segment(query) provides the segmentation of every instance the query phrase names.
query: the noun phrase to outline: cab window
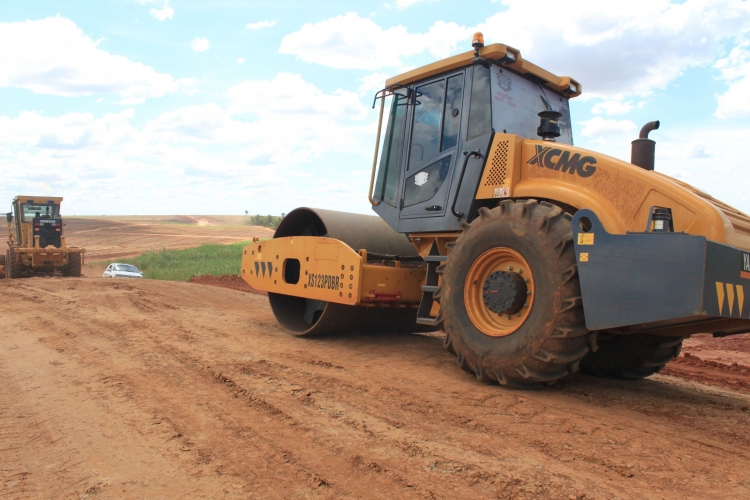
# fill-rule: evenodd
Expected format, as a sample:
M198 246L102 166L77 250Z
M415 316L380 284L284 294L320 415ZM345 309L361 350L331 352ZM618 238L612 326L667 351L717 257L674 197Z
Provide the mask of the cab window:
M56 218L59 212L59 205L37 204L21 203L21 222L31 222L36 216L53 219Z
M413 121L409 153L409 169L422 165L441 152L447 151L457 146L461 120L464 74L460 73L438 81L416 87L416 94L413 102L414 106Z
M441 151L445 151L454 147L457 145L461 119L461 103L463 96L463 75L457 75L452 77L448 78L447 83L445 111L443 115L443 124L441 146Z
M405 120L408 101L408 96L405 89L395 91L392 98L386 131L383 142L376 183L373 197L392 206L396 206L398 197L399 168L403 152Z
M469 113L469 123L468 128L467 141L491 131L491 101L490 70L481 66L475 66L473 73L471 99Z
M430 84L417 87L412 133L409 157L409 167L415 167L438 152L440 133L441 118L443 107L445 88L445 81L441 80Z

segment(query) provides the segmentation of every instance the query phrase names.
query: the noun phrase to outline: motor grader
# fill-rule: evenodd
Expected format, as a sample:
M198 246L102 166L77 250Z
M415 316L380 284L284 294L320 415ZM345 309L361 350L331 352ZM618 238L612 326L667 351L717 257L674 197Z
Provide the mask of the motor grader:
M80 277L86 249L67 246L64 234L64 225L59 209L64 198L41 196L18 196L13 199L11 212L6 213L8 228L7 254L0 256L0 276L9 279L34 276L53 275L58 272L64 276Z
M660 122L646 124L632 144L631 163L573 146L569 101L581 94L581 85L573 78L556 76L524 59L518 49L500 44L484 45L482 34L476 34L472 50L391 78L374 99L380 102L380 123L387 121L383 137L379 127L368 199L378 217L307 208L295 209L280 224L273 239L245 247L241 275L254 288L267 291L272 310L280 324L294 335L304 336L331 332L445 330L444 347L456 356L459 367L483 381L520 389L546 386L580 369L597 376L637 379L654 374L679 353L684 338L703 331L721 336L750 332L750 304L745 304L744 286L750 286L750 217L700 190L654 170L655 142L647 137Z

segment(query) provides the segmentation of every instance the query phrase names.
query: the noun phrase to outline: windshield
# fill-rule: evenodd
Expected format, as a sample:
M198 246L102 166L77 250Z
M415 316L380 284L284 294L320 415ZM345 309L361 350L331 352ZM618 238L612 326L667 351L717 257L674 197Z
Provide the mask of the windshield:
M118 264L113 266L113 270L116 271L128 272L133 273L139 273L138 269L134 266L132 265L122 264Z
M51 219L58 217L59 213L59 205L49 205L22 203L21 206L21 210L22 222L31 222L34 218L38 216L42 218Z

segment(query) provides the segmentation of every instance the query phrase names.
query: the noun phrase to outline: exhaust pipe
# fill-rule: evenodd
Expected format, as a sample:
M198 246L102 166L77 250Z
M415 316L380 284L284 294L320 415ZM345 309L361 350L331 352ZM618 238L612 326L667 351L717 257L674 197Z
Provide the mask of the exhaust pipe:
M653 171L655 162L655 141L648 138L648 133L659 128L660 123L658 120L647 123L643 126L640 132L638 139L632 141L631 156L631 164L638 166L646 170Z

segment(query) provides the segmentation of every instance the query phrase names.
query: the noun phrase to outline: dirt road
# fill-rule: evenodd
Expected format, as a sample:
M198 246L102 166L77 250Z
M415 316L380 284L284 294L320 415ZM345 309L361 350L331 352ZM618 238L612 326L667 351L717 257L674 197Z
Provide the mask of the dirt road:
M749 498L747 465L750 454L750 396L661 375L638 383L600 380L580 375L543 391L519 392L483 385L459 370L437 336L352 335L306 340L289 337L278 328L262 295L189 283L39 278L0 283L0 496L4 498Z

